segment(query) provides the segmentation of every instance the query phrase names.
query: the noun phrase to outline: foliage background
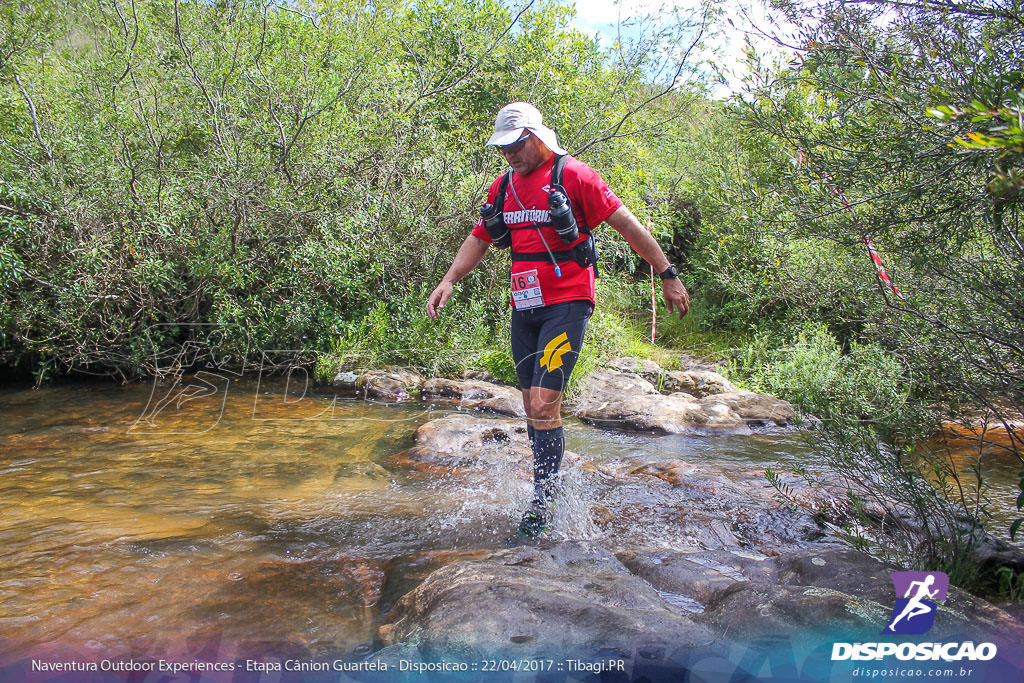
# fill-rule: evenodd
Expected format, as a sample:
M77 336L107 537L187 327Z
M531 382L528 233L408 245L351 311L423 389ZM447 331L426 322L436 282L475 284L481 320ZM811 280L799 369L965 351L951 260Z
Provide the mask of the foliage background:
M5 3L0 102L4 284L0 293L3 358L8 365L27 358L44 370L110 372L127 377L154 371L151 353L182 342L176 322L224 325L230 346L328 351L354 343L373 350L418 349L391 359L419 363L441 346L484 347L496 341L505 310L504 263L496 257L471 276L440 326L423 322L422 303L466 233L484 190L503 164L484 144L497 109L515 98L536 102L569 149L586 149L586 157L641 214L652 181L649 154L662 119L681 121L680 113L652 107L636 112L658 86L651 78L660 46L689 30L685 22L612 58L581 34L567 29L568 11L549 3L518 9L492 0L460 2L312 2L281 6L242 2L133 2ZM689 106L692 96L670 93L675 106ZM623 245L608 245L612 262L623 259Z

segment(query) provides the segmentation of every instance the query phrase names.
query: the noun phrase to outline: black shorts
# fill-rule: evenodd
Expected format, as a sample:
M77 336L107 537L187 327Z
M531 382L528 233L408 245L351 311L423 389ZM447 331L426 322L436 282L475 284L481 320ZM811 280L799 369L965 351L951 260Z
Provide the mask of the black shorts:
M586 300L574 300L521 311L513 309L511 325L511 341L513 357L519 382L521 388L541 387L563 391L577 361L588 322L593 311L593 304Z

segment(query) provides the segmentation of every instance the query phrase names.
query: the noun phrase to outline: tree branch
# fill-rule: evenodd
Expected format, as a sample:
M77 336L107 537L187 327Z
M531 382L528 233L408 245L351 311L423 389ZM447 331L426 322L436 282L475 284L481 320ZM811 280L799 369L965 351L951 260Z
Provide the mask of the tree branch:
M53 162L52 153L42 138L39 125L35 106L30 96L22 84L17 72L13 72L14 78L23 96L28 104L35 137L46 157L47 161Z

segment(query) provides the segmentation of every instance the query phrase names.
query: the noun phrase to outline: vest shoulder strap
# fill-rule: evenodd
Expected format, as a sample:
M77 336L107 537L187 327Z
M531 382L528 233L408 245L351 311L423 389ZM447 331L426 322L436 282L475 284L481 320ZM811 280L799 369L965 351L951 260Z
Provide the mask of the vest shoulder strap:
M505 197L508 185L510 181L513 172L511 169L503 175L499 185L495 200L494 206L498 207L500 211L503 210Z
M556 155L555 159L553 163L550 182L552 187L557 186L564 189L562 182L564 169L570 157L567 153L566 155Z
M552 189L557 188L564 192L567 198L569 196L562 182L564 170L571 157L567 154L563 155L556 155L552 168L550 183ZM588 228L582 225L578 225L579 231L585 235L589 235L593 232ZM570 199L570 210L571 208L571 197Z

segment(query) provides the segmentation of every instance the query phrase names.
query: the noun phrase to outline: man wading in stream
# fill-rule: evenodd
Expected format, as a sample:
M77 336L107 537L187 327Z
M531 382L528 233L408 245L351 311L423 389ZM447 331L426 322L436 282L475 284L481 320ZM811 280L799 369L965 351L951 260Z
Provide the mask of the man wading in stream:
M577 360L595 302L596 252L591 232L604 221L617 230L635 250L662 276L664 299L669 311L684 316L689 306L689 295L659 245L591 167L571 157L558 145L555 131L543 125L542 114L529 103L517 102L506 106L497 115L494 132L486 144L495 146L512 169L492 183L478 223L461 246L450 268L427 300L426 311L435 320L452 293L454 284L467 275L483 258L489 247L511 248L512 323L511 345L528 424L528 432L534 458L534 497L512 540L532 538L545 529L551 518L551 504L557 492L557 475L565 447L560 411L563 392Z

